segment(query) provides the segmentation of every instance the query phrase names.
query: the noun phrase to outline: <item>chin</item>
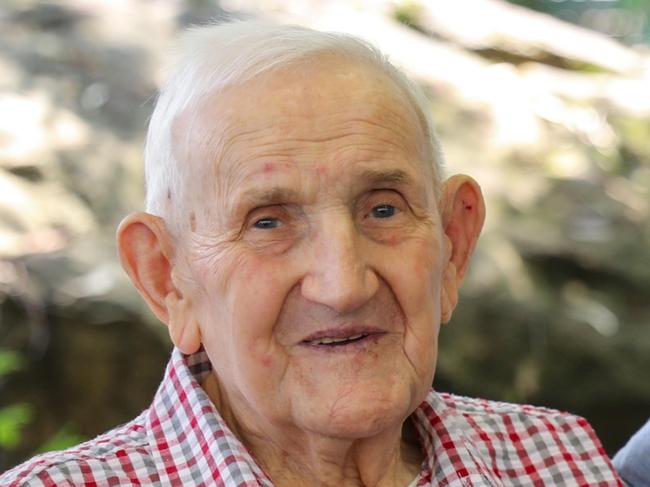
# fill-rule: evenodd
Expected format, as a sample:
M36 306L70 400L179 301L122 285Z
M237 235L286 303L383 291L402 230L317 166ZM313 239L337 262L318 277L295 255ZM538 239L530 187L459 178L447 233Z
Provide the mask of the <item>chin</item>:
M417 406L420 401L414 401L413 396L408 388L403 385L396 390L388 391L384 394L378 394L378 390L367 387L360 387L351 393L341 393L335 398L328 401L319 401L318 414L312 417L308 429L328 436L345 439L355 439L372 437L400 426ZM332 404L329 408L323 409L322 405L326 403Z

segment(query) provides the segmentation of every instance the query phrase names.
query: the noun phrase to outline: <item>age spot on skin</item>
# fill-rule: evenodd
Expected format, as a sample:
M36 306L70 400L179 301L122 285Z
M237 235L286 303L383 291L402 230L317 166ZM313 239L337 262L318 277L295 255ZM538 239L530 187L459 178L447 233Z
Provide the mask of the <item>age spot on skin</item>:
M387 238L384 241L385 244L391 247L395 247L399 242L400 240L398 236L391 236Z
M196 229L196 217L194 212L191 212L189 217L190 227L192 231L195 231Z
M266 368L270 368L272 365L272 359L270 356L266 355L261 358L261 364Z

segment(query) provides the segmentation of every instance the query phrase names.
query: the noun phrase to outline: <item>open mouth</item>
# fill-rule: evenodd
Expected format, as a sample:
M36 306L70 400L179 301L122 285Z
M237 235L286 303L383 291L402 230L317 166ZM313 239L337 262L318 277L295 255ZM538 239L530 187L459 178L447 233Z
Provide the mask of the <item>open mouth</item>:
M311 335L302 340L301 344L312 349L321 350L351 350L362 349L368 345L373 343L380 339L386 331L373 327L360 326L362 327L348 327L334 328L327 330L322 330Z
M370 336L370 334L362 333L346 337L337 338L331 337L324 337L308 340L303 341L304 344L312 346L318 346L335 347L342 346L354 343L361 341Z

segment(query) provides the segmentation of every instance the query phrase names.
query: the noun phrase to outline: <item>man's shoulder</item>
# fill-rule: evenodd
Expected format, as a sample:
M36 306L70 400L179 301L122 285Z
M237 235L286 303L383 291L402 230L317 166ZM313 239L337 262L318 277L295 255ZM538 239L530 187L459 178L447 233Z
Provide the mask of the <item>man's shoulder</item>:
M567 418L584 419L573 414L555 409L527 404L513 403L478 398L474 398L443 392L437 394L444 402L446 406L452 408L461 414L468 414L478 416L520 415L550 419L559 418L563 419Z
M114 482L110 485L129 485L134 478L141 478L141 474L153 464L145 428L145 411L138 417L95 438L65 450L48 452L34 457L22 464L0 475L0 485L8 487L65 485L67 486L90 485L104 481Z
M543 437L550 444L567 442L573 446L580 445L584 448L604 453L600 442L591 426L585 418L574 414L550 408L524 404L510 403L477 398L472 398L446 393L439 393L439 397L443 400L447 408L453 409L456 413L464 418L473 430L487 433L504 434L512 441L522 441L527 438L536 438Z
M459 428L466 441L465 445L483 459L486 469L500 479L515 482L529 481L536 485L573 485L608 486L622 485L599 439L586 419L573 414L549 408L464 397L446 393L435 394L444 404L443 410L449 417L446 428ZM429 418L436 421L435 414Z

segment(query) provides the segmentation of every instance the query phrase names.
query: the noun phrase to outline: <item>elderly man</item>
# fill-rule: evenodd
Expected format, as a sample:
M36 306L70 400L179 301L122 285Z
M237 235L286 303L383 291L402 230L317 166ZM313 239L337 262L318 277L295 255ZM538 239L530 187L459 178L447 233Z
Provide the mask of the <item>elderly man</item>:
M2 476L2 485L321 486L600 486L621 485L594 433L584 419L555 411L438 394L432 390L440 323L448 322L457 303L458 290L483 223L484 207L479 186L468 176L454 176L441 182L441 159L423 95L375 49L354 38L289 26L244 22L195 29L185 36L176 68L162 90L150 124L146 150L147 212L128 215L117 232L122 264L151 310L166 324L175 347L165 376L151 407L132 422L68 451L45 454Z

